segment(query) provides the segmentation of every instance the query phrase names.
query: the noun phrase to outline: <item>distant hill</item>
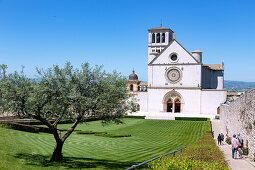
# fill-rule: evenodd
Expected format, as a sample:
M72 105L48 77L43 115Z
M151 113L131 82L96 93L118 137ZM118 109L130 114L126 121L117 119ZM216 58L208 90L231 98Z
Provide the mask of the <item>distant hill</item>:
M255 88L255 82L249 82L235 81L225 80L224 83L224 89L227 89L229 91L245 91L249 90L253 88Z

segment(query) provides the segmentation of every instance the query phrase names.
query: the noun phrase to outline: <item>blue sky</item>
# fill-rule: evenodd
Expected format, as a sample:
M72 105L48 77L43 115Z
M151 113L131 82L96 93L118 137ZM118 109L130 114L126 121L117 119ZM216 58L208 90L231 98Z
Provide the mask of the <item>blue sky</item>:
M127 76L131 73L134 67L141 81L147 81L147 29L160 26L161 19L164 27L169 27L175 32L177 41L179 42L190 52L196 49L203 51L203 63L208 64L220 64L224 59L225 63L225 80L255 81L255 55L254 51L255 45L255 1L228 0L208 0L194 1L168 0L164 1L132 0L42 0L0 0L0 63L7 64L10 71L21 69L21 65L24 65L26 74L30 77L34 77L36 67L43 68L47 68L55 64L63 66L65 62L69 61L77 67L82 63L87 62L93 64L104 65L104 68L108 71L116 70Z

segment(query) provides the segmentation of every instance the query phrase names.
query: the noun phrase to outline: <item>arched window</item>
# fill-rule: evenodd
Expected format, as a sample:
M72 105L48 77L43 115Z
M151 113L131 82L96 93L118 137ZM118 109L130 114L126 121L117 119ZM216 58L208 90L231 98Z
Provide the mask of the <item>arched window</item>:
M140 91L140 86L138 86L138 91Z
M162 36L162 43L165 43L165 33L163 33Z
M137 111L140 111L140 106L141 105L137 104Z
M173 103L171 99L170 98L167 102L167 112L172 112L173 110Z
M160 43L160 33L157 33L156 40L157 43Z
M130 91L133 91L133 84L131 84L130 87Z
M153 33L152 36L152 43L155 43L155 33Z
M174 112L176 113L180 113L181 109L181 103L178 97L175 101L175 108Z

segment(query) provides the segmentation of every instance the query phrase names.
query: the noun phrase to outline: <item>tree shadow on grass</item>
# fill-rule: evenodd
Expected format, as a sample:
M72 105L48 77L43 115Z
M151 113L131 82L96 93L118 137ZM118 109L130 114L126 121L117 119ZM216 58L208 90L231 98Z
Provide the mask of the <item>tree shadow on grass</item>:
M138 164L138 162L123 162L111 160L98 159L90 158L69 157L64 157L63 161L57 162L50 162L49 160L50 156L48 156L37 154L20 153L13 156L16 158L24 160L26 165L36 166L45 167L50 167L61 168L59 167L72 168L82 169L91 168L110 169L125 169L133 165Z

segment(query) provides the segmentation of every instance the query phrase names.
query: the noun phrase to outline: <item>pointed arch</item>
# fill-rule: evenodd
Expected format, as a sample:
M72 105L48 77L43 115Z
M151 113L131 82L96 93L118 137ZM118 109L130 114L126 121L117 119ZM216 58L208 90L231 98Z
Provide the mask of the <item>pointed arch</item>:
M174 98L174 96L178 97L181 103L185 103L184 102L182 95L178 92L174 90L172 90L168 92L164 95L162 102L163 104L167 103L168 99L170 98Z
M162 102L163 106L163 111L166 112L178 113L182 112L182 110L184 102L183 98L180 93L174 90L170 91L164 95Z

